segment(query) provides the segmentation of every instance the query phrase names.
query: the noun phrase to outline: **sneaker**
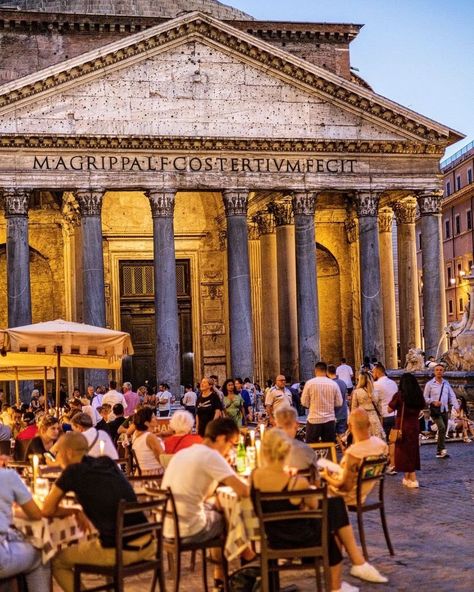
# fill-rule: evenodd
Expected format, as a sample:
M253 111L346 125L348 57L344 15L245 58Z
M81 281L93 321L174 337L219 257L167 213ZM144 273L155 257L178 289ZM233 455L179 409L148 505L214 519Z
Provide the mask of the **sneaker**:
M367 562L366 561L363 565L353 566L350 571L351 576L356 577L362 580L375 583L387 583L388 579L379 572L374 566Z
M359 592L359 588L348 583L344 581L341 582L341 587L339 590L339 592Z
M388 475L396 475L397 473L396 469L395 471L395 466L392 465L387 468L386 473Z
M466 443L470 443L472 441L469 437L465 437L464 439L463 437L463 442Z
M448 454L446 449L444 449L442 450L437 452L436 457L437 458L449 458L449 454Z

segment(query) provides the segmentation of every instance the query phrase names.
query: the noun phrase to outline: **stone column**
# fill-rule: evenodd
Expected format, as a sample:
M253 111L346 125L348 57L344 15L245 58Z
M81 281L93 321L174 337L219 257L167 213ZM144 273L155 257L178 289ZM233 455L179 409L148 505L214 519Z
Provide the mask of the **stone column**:
M178 394L180 385L180 356L179 323L176 278L176 264L174 234L174 209L176 192L172 190L151 190L147 192L151 208L153 220L154 257L155 320L156 330L156 378L158 383L162 382L169 383L172 394Z
M105 285L104 280L103 243L101 220L101 211L105 189L81 189L74 192L80 208L82 237L83 281L83 322L87 324L102 327L106 327ZM107 370L90 370L85 372L85 381L95 386L102 384L107 384L108 376Z
M28 222L28 212L31 189L4 189L3 193L5 208L5 217L7 221L6 238L7 280L8 308L8 327L14 327L31 324L32 320L31 292L30 281L30 264Z
M298 375L298 335L296 282L295 231L293 220L293 214L291 202L287 201L281 203L273 203L268 206L275 219L276 227L277 260L278 274L278 295L279 329L280 372L294 381Z
M380 270L380 259L378 235L378 209L379 197L365 192L359 192L356 197L356 204L359 221L359 240L360 262L362 332L363 344L363 356L375 357L380 361L384 361L385 354L384 349L384 336L382 292Z
M402 202L393 203L393 208L396 216L397 224L398 268L399 304L400 342L401 365L403 367L405 363L406 355L409 349L413 347L419 348L421 344L421 337L419 303L415 224L416 214L416 198L411 198Z
M360 276L359 269L360 269L358 220L355 211L351 209L344 224L346 232L350 262L351 311L352 319L352 346L344 350L344 356L349 359L353 359L355 368L359 368L362 363L362 336L361 313L361 303Z
M313 377L315 364L320 358L320 337L316 259L315 230L314 218L316 207L316 197L314 193L298 192L294 194L292 202L294 215L297 286L297 312L299 355L299 379L305 381Z
M255 221L248 219L249 252L251 299L251 306L253 315L253 321L252 325L253 329L254 361L254 380L262 384L263 374L262 328L262 302L261 279L261 253L258 227Z
M253 351L252 318L248 239L247 217L248 191L243 189L223 190L223 199L227 224L228 289L229 299L230 342L231 352L231 374L235 377L253 377Z
M444 281L443 260L442 237L441 232L442 192L434 191L429 191L418 194L418 201L421 217L422 247L423 306L424 316L424 348L426 356L436 356L439 348L439 353L446 351L446 343L443 330L446 324L445 287Z
M379 243L380 247L381 275L383 306L385 353L385 364L387 368L398 368L397 341L396 302L395 294L394 271L392 237L393 213L390 208L384 207L379 212Z
M275 228L275 222L272 214L268 212L260 212L254 217L260 231L261 275L262 313L262 339L263 373L263 380L273 379L280 373L278 298L277 251Z

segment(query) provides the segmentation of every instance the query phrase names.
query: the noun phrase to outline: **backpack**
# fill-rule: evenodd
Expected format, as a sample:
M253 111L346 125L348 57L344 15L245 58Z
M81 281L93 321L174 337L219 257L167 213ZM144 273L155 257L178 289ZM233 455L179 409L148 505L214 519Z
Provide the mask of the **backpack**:
M229 580L230 592L261 592L261 571L259 566L247 566L237 570L231 575Z

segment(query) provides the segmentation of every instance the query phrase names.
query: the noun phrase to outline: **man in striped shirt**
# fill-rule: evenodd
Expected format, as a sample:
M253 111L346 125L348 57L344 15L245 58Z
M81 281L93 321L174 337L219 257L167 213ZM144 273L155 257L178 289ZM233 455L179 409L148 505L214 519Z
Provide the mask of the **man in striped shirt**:
M325 362L319 361L315 367L315 378L308 380L305 385L302 395L301 400L302 405L309 408L306 430L306 443L323 442L335 442L335 410L343 405L343 399L339 388L335 382L327 377L327 366Z

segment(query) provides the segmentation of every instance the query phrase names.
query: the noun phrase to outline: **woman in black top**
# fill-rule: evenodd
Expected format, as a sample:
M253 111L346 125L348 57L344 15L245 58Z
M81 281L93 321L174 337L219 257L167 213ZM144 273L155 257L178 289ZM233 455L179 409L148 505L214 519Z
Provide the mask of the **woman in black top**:
M207 378L203 378L200 385L200 394L197 400L196 407L196 427L198 434L202 437L204 437L207 424L214 419L222 416L222 403L218 394L212 390L211 386Z
M51 416L44 416L41 421L38 427L38 435L31 440L26 452L26 459L29 459L33 455L40 455L40 463L46 463L44 454L52 448L59 436L60 428L58 419Z

